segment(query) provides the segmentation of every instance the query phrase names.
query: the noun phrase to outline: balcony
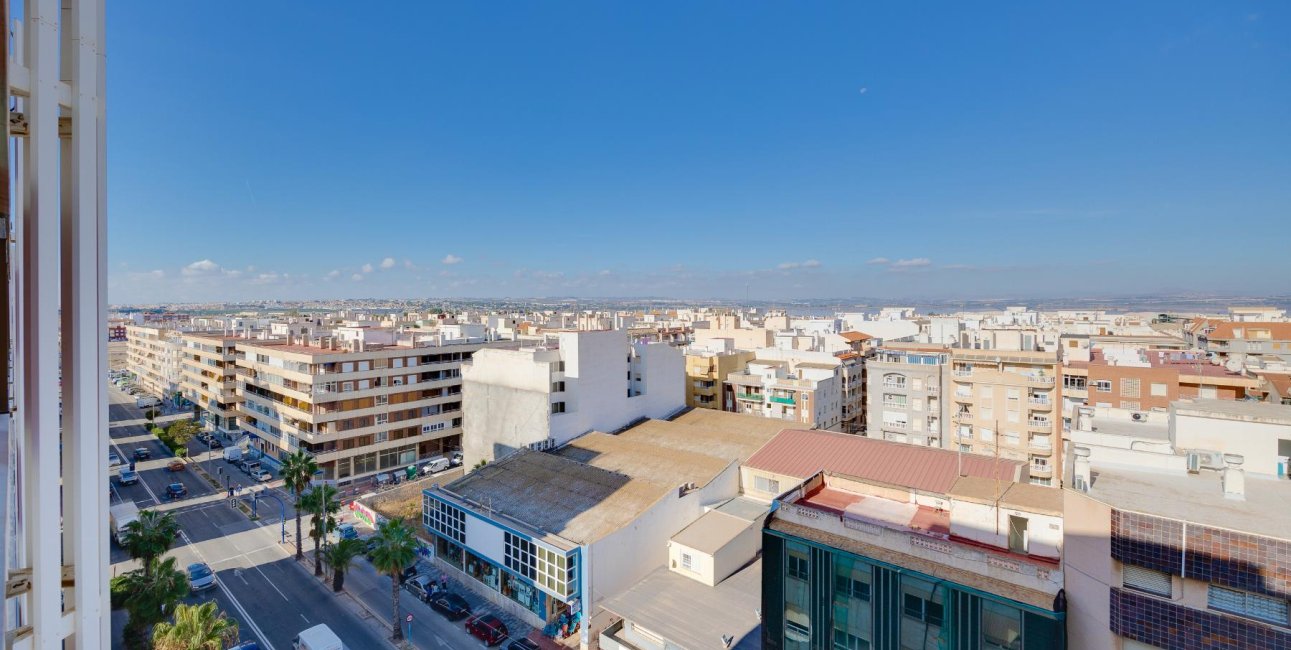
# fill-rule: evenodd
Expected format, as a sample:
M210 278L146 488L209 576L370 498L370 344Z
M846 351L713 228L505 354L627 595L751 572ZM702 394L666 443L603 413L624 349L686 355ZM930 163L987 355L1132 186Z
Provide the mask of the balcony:
M1029 473L1035 477L1051 477L1053 473L1052 465L1031 463Z
M1031 406L1039 409L1040 410L1049 410L1052 406L1052 402L1046 397L1029 397L1028 402Z
M1044 435L1032 436L1030 440L1030 447L1034 449L1045 450L1052 450L1052 445L1050 436Z
M763 400L763 395L759 394L740 393L736 393L735 395L737 399L760 402L764 401Z
M904 382L888 381L884 381L882 384L883 387L888 388L905 389L908 385Z
M906 409L910 406L906 403L902 402L887 402L883 402L883 406L889 408Z
M1047 432L1052 431L1052 422L1048 420L1037 420L1033 419L1028 421L1027 426L1028 430L1034 431Z
M772 396L768 398L770 402L787 405L795 405L796 403L794 397L784 397Z

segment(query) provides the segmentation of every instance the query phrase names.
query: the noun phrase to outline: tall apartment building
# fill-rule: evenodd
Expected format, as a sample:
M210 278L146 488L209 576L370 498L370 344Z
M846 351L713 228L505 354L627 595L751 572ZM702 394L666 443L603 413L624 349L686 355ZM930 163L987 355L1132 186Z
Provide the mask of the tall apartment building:
M910 344L891 344L878 349L873 357L867 360L867 395L868 405L866 436L892 441L937 447L950 447L943 433L946 420L946 399L943 388L948 384L950 353L945 347Z
M624 331L561 331L539 345L483 350L462 367L462 384L467 411L463 442L465 463L469 468L480 460L493 461L521 448L558 446L592 430L612 432L643 418L665 418L685 407L684 360L681 351L665 343L630 342Z
M240 434L236 404L238 400L236 385L236 348L238 337L214 333L189 332L180 335L183 347L180 362L180 388L184 397L193 404L196 412L205 426L209 429L232 435Z
M253 437L257 447L268 455L279 458L300 448L314 455L326 479L349 480L408 466L461 446L462 407L461 364L478 351L494 343L487 340L482 327L445 326L431 332L401 332L386 328L340 327L323 334L292 335L283 340L240 340L236 341L237 415L241 429Z
M976 350L954 349L952 353L951 383L945 397L952 405L950 415L955 428L955 443L961 451L990 455L1030 462L1031 482L1042 485L1058 485L1061 479L1061 436L1062 430L1061 393L1056 380L1060 376L1058 356L1053 352Z
M744 370L748 362L756 358L752 351L715 351L698 348L691 348L686 351L685 358L686 388L686 405L693 408L703 408L732 411L733 404L725 404L723 386L727 377L732 373Z
M183 347L181 330L171 325L128 325L127 330L127 367L136 377L136 383L150 393L164 400L174 400L180 389L180 363Z
M819 467L804 482L778 485L779 496L763 531L762 583L763 649L776 650L891 648L925 649L942 648L1052 649L1065 647L1062 492L1010 480L1026 474L1024 463L917 447L855 437L832 437L826 432L784 432L751 458L746 466L780 476L797 474L806 466ZM864 447L867 453L849 453L848 447Z

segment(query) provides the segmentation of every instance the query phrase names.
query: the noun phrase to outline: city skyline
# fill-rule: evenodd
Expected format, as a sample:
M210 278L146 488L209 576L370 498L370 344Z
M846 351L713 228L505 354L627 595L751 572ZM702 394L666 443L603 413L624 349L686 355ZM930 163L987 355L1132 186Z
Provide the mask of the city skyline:
M325 9L273 6L206 14L200 6L119 6L109 22L113 103L109 294L112 303L354 297L643 296L776 299L863 295L924 298L1201 292L1252 294L1277 292L1291 265L1279 251L1291 234L1287 115L1288 10L1274 5L1146 3L1074 9L1067 13L1021 5L988 18L970 8L826 8L809 13L763 6L544 8L501 15L473 6L412 7L378 20L354 20ZM332 48L339 54L328 66L313 57Z

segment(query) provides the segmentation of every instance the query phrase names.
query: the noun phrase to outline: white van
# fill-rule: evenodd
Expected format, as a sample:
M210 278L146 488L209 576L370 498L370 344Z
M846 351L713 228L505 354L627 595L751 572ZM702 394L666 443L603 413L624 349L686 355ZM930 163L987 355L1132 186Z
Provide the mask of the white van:
M242 459L243 455L243 450L237 446L230 447L226 447L223 452L224 461L231 463L236 463Z
M137 408L145 408L159 406L161 403L160 398L149 396L137 398Z
M451 465L450 460L443 456L436 456L427 460L421 469L422 475L429 475L449 469Z
M345 650L345 646L337 635L325 624L320 624L300 632L293 640L292 645L293 650Z

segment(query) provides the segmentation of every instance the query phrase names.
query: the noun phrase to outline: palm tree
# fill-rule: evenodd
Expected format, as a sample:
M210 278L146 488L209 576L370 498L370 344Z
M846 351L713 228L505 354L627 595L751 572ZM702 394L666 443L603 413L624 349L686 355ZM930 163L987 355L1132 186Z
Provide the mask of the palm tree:
M162 622L157 624L153 631L153 650L220 650L238 640L238 623L230 619L222 611L217 613L215 601L208 601L199 605L190 606L185 604L179 604L175 610L172 623Z
M319 468L313 457L303 451L298 451L288 456L284 461L281 472L286 487L291 490L295 498L296 546L296 558L299 562L303 558L302 525L301 515L302 499L304 491L308 488L313 477L317 472Z
M326 484L319 484L306 493L302 501L302 507L310 513L310 537L314 539L315 559L315 576L323 576L319 547L326 537L336 526L335 514L340 511L340 504L336 488Z
M167 551L173 544L179 532L179 524L172 513L163 513L152 510L144 510L139 513L139 518L125 525L124 546L128 553L133 559L140 560L145 574L150 573L155 560Z
M340 592L343 588L345 574L355 558L363 552L364 548L363 543L356 539L343 539L330 546L324 551L324 558L333 572L333 579L332 584L334 592Z
M176 568L176 558L154 559L142 570L135 570L124 574L122 588L129 596L124 603L129 616L124 635L128 647L146 647L146 632L149 627L164 619L166 612L174 608L189 591L189 583L186 575Z
M375 545L372 551L373 566L379 571L390 575L392 580L392 613L393 641L398 642L403 640L403 633L399 618L400 577L404 569L415 561L417 544L411 527L401 519L393 519L381 523L375 536Z

